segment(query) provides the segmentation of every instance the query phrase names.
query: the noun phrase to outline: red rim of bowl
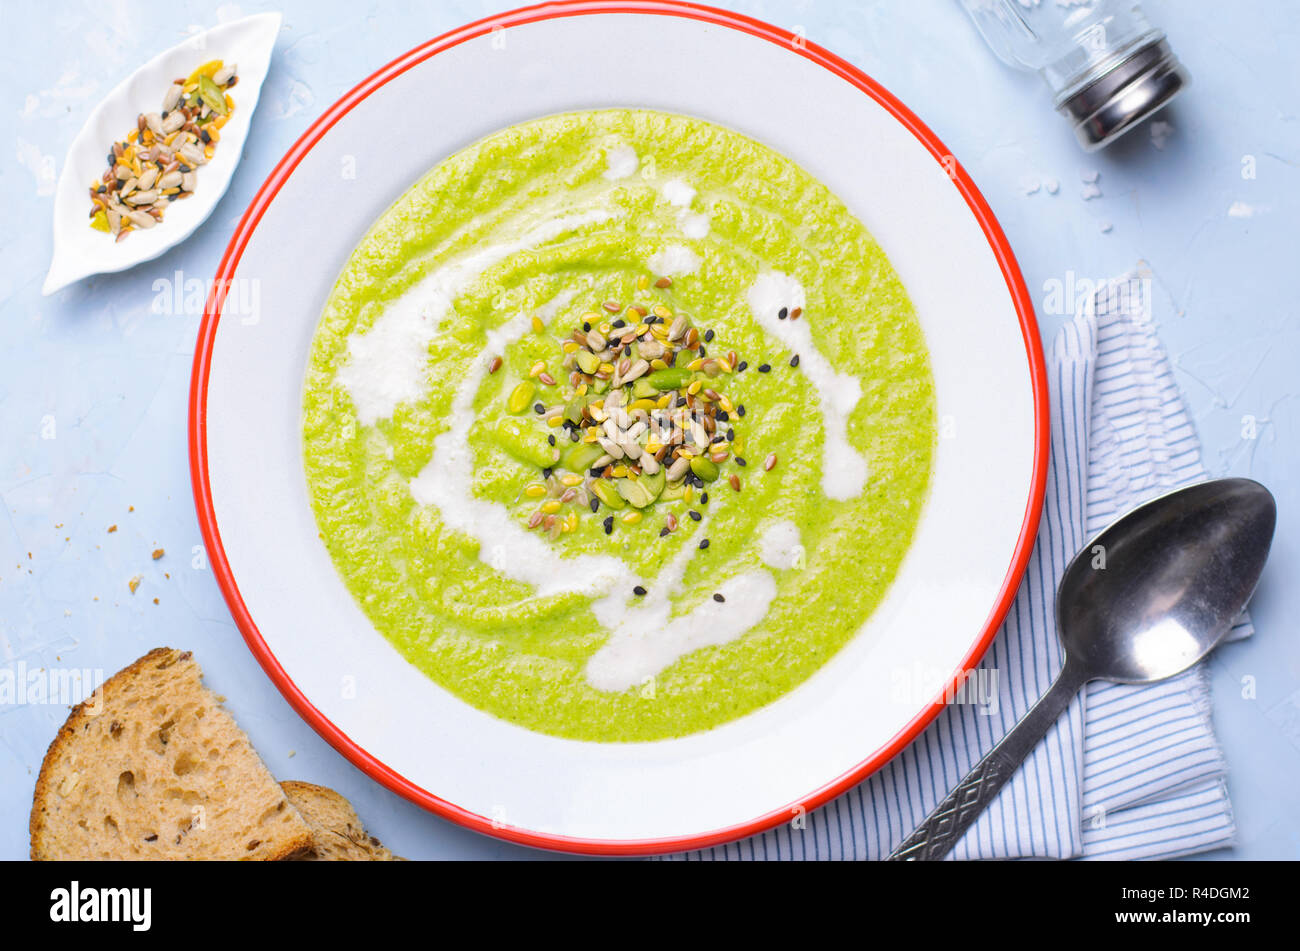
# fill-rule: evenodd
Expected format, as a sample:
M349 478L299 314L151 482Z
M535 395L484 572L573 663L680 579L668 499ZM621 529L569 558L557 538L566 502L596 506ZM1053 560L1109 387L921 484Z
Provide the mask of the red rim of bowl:
M1009 243L989 207L967 173L930 129L892 94L858 68L812 42L752 17L679 0L566 0L524 8L480 20L430 40L389 63L356 85L317 119L279 161L244 213L222 258L205 309L198 336L190 386L189 449L193 494L210 564L235 621L252 653L291 706L333 747L379 784L440 816L481 833L528 846L570 852L611 855L650 854L705 848L763 832L804 811L811 811L860 782L904 749L936 716L987 650L1014 598L1034 545L1045 491L1049 440L1048 386L1040 338L1030 298ZM635 840L609 840L564 836L506 827L445 800L412 783L361 748L312 705L287 674L262 637L241 596L221 542L209 482L206 436L206 399L213 347L227 287L260 219L302 159L346 113L393 78L438 53L498 29L566 17L609 13L677 16L741 31L784 47L825 68L871 97L914 135L941 164L977 219L1001 268L1018 315L1031 373L1035 416L1034 463L1030 495L1011 564L987 620L947 686L882 747L852 769L792 803L749 821L702 834Z

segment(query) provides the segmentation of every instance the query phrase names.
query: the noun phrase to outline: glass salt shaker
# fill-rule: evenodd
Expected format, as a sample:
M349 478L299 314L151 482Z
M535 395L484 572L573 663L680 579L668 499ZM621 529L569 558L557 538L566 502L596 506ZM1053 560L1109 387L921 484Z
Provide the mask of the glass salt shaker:
M1163 32L1152 25L1134 0L960 0L988 44L1003 61L1022 70L1038 71L1053 92L1055 108L1070 121L1081 144L1090 152L1103 147L1167 104L1191 79L1171 49Z

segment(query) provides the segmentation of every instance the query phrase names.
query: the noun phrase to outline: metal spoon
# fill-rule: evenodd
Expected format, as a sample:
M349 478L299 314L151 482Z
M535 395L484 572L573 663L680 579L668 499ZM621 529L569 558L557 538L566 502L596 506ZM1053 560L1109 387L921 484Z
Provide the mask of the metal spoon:
M1065 651L1065 666L1049 690L891 855L888 860L931 860L941 858L977 818L1086 683L1096 679L1137 685L1163 680L1188 669L1213 649L1229 630L1254 591L1268 554L1276 522L1276 503L1267 489L1252 480L1233 478L1206 482L1171 492L1134 509L1101 532L1068 565L1055 598L1058 633Z

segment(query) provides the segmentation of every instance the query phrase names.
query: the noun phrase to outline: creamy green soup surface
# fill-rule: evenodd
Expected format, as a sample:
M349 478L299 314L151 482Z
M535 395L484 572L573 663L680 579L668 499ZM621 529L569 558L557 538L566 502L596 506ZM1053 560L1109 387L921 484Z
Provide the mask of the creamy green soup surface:
M446 159L406 192L362 238L336 282L312 342L304 389L304 458L310 498L322 537L345 583L378 631L433 681L475 707L532 730L589 741L647 741L709 729L772 702L808 678L854 636L882 600L909 546L928 490L935 449L934 387L924 339L906 291L873 237L830 191L792 161L750 138L702 120L650 111L618 109L551 116L505 129Z

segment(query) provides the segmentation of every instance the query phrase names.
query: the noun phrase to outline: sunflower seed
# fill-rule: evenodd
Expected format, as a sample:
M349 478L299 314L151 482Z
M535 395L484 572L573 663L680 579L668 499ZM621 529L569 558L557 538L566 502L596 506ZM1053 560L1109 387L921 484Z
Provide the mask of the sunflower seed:
M681 480L690 469L690 462L689 458L684 456L678 458L668 469L666 475L667 482L675 482Z
M162 108L162 113L170 113L178 104L183 91L183 86L179 83L172 83L164 97Z

